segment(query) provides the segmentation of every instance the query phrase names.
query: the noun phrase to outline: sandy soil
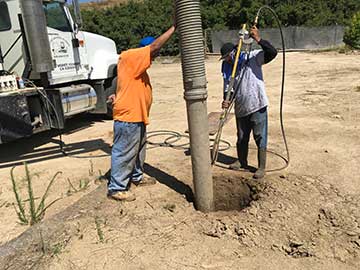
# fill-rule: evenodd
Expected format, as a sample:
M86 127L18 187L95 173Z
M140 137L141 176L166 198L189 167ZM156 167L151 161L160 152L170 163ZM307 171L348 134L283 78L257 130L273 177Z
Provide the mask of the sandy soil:
M190 157L186 149L148 146L145 172L160 182L154 186L135 189L137 200L131 203L120 203L105 199L105 184L94 180L109 169L112 122L95 117L78 117L71 120L63 138L68 156L63 156L58 149L56 132L41 134L0 147L0 175L2 182L0 189L0 240L3 244L24 232L29 227L19 224L12 204L15 200L10 179L10 167L17 166L14 171L23 198L27 199L22 162L27 160L33 179L33 188L37 197L41 197L50 178L58 171L62 172L55 182L47 201L62 198L47 210L45 219L50 218L98 187L104 190L102 197L94 197L94 203L89 205L89 215L77 220L79 229L77 235L69 235L67 241L47 243L47 256L33 268L38 269L273 269L356 269L360 262L360 106L360 56L331 53L287 53L287 65L284 107L284 121L291 159L290 165L286 170L269 173L261 183L253 182L251 173L231 171L223 168L236 156L235 143L236 139L234 118L223 129L223 139L231 143L232 148L221 152L219 166L213 167L216 207L230 210L204 214L194 209L191 196L192 178ZM153 64L150 71L154 92L154 99L148 131L169 130L185 134L187 123L180 62L161 61ZM279 107L281 60L280 54L275 61L263 68L270 104L269 111L269 149L281 155L285 155L279 124ZM216 58L209 57L206 62L208 85L208 112L220 111L222 81L219 74L220 64ZM233 210L242 202L238 195L241 186L245 186L252 203L241 210ZM285 164L279 156L269 153L267 169L272 170ZM255 145L252 140L249 160L252 165L256 165ZM166 136L156 136L151 141L162 142ZM87 182L88 186L80 191L79 184ZM186 143L188 139L184 138L178 144ZM69 180L77 190L71 188Z

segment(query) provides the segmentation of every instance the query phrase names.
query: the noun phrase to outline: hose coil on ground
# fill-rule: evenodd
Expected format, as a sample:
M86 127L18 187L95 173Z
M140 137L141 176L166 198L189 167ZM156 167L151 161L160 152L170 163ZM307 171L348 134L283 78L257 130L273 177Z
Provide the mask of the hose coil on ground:
M190 150L189 135L181 134L179 132L168 130L156 130L158 131L153 131L147 132L147 143L151 146L146 149L152 149L158 147L170 147L175 149ZM225 151L231 148L231 143L225 140L220 140L221 144L219 148L219 151ZM164 137L165 138L160 141L153 141L149 139L156 137L160 137ZM183 143L177 143L181 140L185 138L187 141ZM210 139L211 142L214 142L214 139ZM210 145L210 148L214 146Z

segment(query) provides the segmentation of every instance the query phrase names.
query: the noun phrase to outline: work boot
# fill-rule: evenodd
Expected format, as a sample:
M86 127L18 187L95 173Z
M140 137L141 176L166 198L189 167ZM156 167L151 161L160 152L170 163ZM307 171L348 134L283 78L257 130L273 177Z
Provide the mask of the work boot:
M247 163L243 164L239 162L241 161L238 160L233 163L229 165L229 169L234 170L240 170L242 169L247 170L248 168L248 167Z
M266 149L258 149L258 168L257 170L253 176L253 178L258 179L260 179L264 177L265 176L266 158Z
M130 191L119 191L112 194L108 194L108 198L110 198L119 201L134 201L136 198L135 194Z
M136 186L139 187L152 185L156 184L157 181L156 180L154 177L144 177L139 181L133 181L132 179L132 183Z
M245 170L249 169L247 158L248 156L248 145L244 145L238 146L237 144L237 150L238 160L233 163L229 166L230 169L235 170L239 170L243 169Z

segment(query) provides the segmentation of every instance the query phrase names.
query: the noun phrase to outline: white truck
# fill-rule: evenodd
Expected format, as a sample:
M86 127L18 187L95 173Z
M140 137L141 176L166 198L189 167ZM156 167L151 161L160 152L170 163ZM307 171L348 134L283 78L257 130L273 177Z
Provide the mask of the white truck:
M72 12L65 0L0 0L0 144L31 135L35 133L53 128L63 129L68 118L80 113L87 112L104 114L111 113L111 107L107 103L107 97L114 93L116 87L117 63L118 57L115 42L108 38L80 30L81 24L80 10L78 0L72 0Z

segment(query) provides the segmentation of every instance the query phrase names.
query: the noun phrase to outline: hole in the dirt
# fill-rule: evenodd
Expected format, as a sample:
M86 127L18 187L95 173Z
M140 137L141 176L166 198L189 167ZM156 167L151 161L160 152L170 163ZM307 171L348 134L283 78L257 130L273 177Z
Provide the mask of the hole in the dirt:
M254 182L253 180L247 179L234 172L224 172L224 173L213 175L214 197L215 211L225 211L242 210L250 205L251 201L258 199L259 188L257 188L258 183Z

